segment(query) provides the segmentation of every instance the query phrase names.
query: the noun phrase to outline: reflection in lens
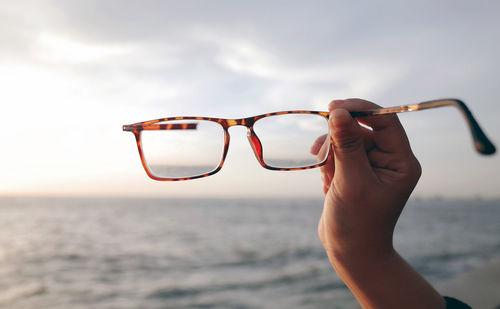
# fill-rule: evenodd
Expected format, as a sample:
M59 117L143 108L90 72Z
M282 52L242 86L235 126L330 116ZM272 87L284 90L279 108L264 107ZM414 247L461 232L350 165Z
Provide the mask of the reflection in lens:
M149 171L155 176L161 178L184 178L202 175L210 172L216 169L219 165L222 159L224 144L224 131L221 125L216 122L201 120L176 120L163 122L160 124L172 124L176 124L169 130L145 130L141 132L141 142L144 158Z
M326 118L320 115L303 113L305 114L285 114L266 117L259 120L254 124L254 130L262 145L263 159L266 164L273 167L282 168L287 168L308 167L322 162L326 159L328 152L322 158L318 158L310 152L311 148L318 137L328 133L328 122ZM325 140L329 143L329 138Z

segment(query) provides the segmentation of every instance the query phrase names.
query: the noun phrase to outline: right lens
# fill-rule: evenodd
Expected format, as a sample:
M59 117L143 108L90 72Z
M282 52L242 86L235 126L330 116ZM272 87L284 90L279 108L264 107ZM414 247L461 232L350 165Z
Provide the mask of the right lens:
M153 176L160 178L185 178L197 176L209 173L215 170L220 164L223 155L225 138L223 128L219 123L205 120L175 120L158 123L165 126L166 130L145 130L141 131L141 144L144 159L149 170Z
M269 166L277 168L300 168L313 166L326 160L328 152L324 153L323 157L319 158L311 153L311 148L317 139L322 136L328 137L328 119L318 114L306 113L290 113L265 117L256 121L253 128L262 145L262 151L263 161ZM329 138L327 138L325 143L329 143Z

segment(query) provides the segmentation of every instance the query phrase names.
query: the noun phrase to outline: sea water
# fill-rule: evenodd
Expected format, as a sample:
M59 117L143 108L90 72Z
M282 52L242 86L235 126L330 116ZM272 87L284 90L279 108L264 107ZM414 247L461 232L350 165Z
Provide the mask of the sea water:
M0 197L0 307L7 308L359 308L354 298L332 269L317 235L317 223L322 209L322 199L141 199L95 198L24 198ZM395 245L398 251L423 275L433 284L472 269L500 255L500 201L460 200L410 200L396 228Z

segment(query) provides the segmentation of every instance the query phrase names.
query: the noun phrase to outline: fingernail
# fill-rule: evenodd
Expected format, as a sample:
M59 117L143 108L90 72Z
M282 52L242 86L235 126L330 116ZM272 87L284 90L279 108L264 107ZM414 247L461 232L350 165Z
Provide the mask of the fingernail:
M336 109L332 111L331 110L330 116L333 128L337 129L341 129L352 125L352 118L350 114L347 110L343 109Z
M329 111L333 111L332 110L339 107L344 101L345 100L332 100L329 104Z

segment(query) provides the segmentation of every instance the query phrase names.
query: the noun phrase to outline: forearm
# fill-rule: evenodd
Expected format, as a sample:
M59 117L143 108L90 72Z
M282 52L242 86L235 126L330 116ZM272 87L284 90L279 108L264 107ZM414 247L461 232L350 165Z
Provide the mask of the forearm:
M337 273L349 288L363 308L446 308L444 300L434 288L411 267L395 250L383 253L379 253L368 256L359 254L359 255L342 256L328 252L329 258Z

